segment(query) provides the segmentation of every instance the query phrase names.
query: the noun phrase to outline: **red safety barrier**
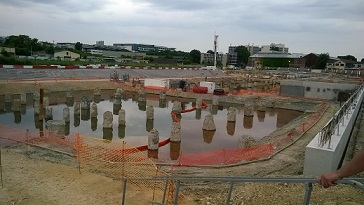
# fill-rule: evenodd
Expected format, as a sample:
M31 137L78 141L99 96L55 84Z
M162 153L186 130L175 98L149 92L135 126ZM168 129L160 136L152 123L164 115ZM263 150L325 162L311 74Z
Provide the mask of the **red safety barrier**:
M81 67L77 66L65 66L65 69L79 69Z
M155 86L141 86L144 88L155 90L167 90L169 89L165 87Z
M23 69L25 67L22 65L13 65L13 68L16 69Z
M57 66L40 65L33 65L32 68L35 69L56 69L59 67Z
M196 93L207 94L208 90L208 88L203 86L194 86L193 89L192 89L194 93Z

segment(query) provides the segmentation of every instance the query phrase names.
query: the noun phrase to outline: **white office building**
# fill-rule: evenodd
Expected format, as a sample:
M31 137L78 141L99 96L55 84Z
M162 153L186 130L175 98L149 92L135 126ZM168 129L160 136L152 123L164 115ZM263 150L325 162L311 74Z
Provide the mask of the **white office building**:
M261 52L264 53L268 53L274 51L280 52L283 53L288 53L289 48L284 46L286 45L281 43L275 44L277 43L272 43L269 45L265 45L261 46Z

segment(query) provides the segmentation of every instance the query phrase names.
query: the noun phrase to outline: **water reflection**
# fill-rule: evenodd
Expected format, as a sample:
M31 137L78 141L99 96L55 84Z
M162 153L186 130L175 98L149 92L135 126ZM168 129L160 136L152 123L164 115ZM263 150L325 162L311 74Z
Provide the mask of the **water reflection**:
M121 139L125 138L125 130L126 126L124 125L119 125L118 128L118 137Z
M91 120L91 129L92 131L96 131L97 129L98 123L98 119L96 117L92 117Z
M113 129L111 128L103 128L103 136L104 142L108 142L112 141L113 135Z
M227 122L226 128L227 132L228 135L233 136L235 132L235 128L236 122Z
M79 127L81 122L80 116L76 114L75 116L74 114L74 127Z
M90 119L90 109L81 109L81 120L85 121L89 121Z
M94 95L93 101L96 103L99 103L101 100L101 95Z
M196 109L195 112L195 119L200 120L201 118L202 110L200 109Z
M114 115L118 115L120 108L121 110L122 105L118 103L113 103L113 113Z
M258 111L257 113L257 117L259 122L264 122L265 116L265 111Z
M159 107L162 108L166 108L167 106L167 101L163 99L160 99L159 102Z
M154 120L152 119L147 119L146 122L146 131L149 132L154 128Z
M66 122L65 125L65 134L67 137L70 133L70 122Z
M21 122L21 117L22 119L21 112L17 111L13 112L14 114L14 123L16 124L20 124Z
M149 150L149 148L147 152L148 158L151 158L158 159L158 150Z
M5 102L5 112L11 112L11 108L12 104L11 102Z
M140 111L146 111L146 103L147 105L146 101L139 101L138 103L138 107Z
M26 113L26 105L24 104L23 103L20 107L20 113L23 115L27 114Z
M270 117L276 116L275 115L275 109L273 108L268 108L267 106L266 111Z
M254 117L252 116L245 116L244 114L243 123L244 128L249 129L251 129L253 126L253 121Z
M67 97L66 99L66 103L67 107L72 107L74 104L74 97Z
M172 160L176 160L180 157L181 143L182 142L172 142L168 143L170 144L170 159Z
M203 136L204 142L205 142L209 144L212 142L213 138L214 135L216 131L203 130Z
M211 114L216 115L217 115L218 111L218 106L217 105L213 105L211 109Z
M91 117L90 109L81 109L79 101L81 96L85 96L89 99L93 99L94 95L92 91L88 97L86 91L76 95L72 103L65 101L66 95L62 98L60 93L49 95L50 101L58 105L48 107L53 108L53 120L63 120L63 108L70 106L71 123L66 124L66 135L73 135L78 133L94 137L102 138L106 141L123 139L132 146L138 146L147 144L146 136L150 130L154 128L158 130L162 141L170 137L170 130L173 119L170 114L173 103L168 97L167 100L160 100L158 96L152 96L148 98L148 103L154 103L154 120L146 120L146 101L138 102L131 99L136 94L128 94L122 95L122 107L126 112L125 116L126 126L119 126L118 121L118 115L113 114L112 129L106 130L102 129L103 115L106 111L113 111L113 101L108 97L113 95L114 91L106 92L102 91L100 101L98 104L98 112L97 117ZM179 145L175 144L158 148L162 152L170 152L171 158L177 159L180 152L191 153L195 153L211 151L224 148L235 148L239 139L243 135L249 135L256 140L268 135L291 120L299 116L301 112L271 108L267 108L265 113L263 112L253 111L254 115L250 117L244 116L241 105L234 105L240 111L237 115L236 122L227 122L227 109L233 105L221 105L217 106L209 106L211 110L203 109L196 110L192 112L188 112L178 116L181 123L181 136L182 140ZM2 124L20 129L31 129L44 130L43 114L35 114L32 103L17 113L11 112L11 103L4 103L0 107L0 124ZM210 112L216 113L213 115L216 127L216 131L201 131L203 121L201 116ZM187 100L183 98L183 107L186 109L191 109L195 103L194 99ZM154 153L153 156L158 158L158 154ZM78 104L78 108L72 106ZM1 107L3 107L3 111L1 114ZM57 100L64 103L57 103Z
M41 130L43 129L43 125L44 121L41 119L39 119L39 115L38 114L34 114L34 120L35 128Z

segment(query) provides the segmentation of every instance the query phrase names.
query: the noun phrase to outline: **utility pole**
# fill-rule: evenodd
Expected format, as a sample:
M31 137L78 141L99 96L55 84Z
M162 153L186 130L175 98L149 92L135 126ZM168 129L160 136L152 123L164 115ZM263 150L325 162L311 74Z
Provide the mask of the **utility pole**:
M216 68L217 64L217 44L218 34L217 36L215 32L214 39L214 65Z

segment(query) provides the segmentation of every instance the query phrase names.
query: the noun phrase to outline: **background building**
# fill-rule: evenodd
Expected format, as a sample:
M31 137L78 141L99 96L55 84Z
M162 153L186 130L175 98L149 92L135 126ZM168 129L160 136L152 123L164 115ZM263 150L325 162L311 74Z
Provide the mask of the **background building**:
M228 51L228 65L237 65L238 58L237 57L237 53L235 51L236 47L239 47L237 46L229 46ZM242 45L247 48L247 49L250 53L250 55L253 55L257 53L261 50L259 46L249 45Z
M332 71L343 70L347 69L360 68L360 63L359 63L355 61L344 59L335 58L333 59L329 59L326 64L326 69Z
M158 46L147 44L143 44L125 43L114 43L113 46L117 48L124 48L131 51L138 52L158 51L167 51L165 50L175 51L176 48L171 48L163 46Z
M200 62L201 64L210 65L214 65L214 54L212 53L201 53L201 57ZM228 55L226 54L221 53L217 53L217 67L221 66L222 67L226 67L227 65L228 59Z
M80 54L65 50L63 51L62 51L54 53L54 58L60 58L66 60L64 59L68 60L66 59L71 60L80 59Z
M105 46L104 41L96 41L95 47L96 46L100 47Z
M248 66L257 68L258 69L265 69L272 68L285 67L300 68L304 68L305 66L305 61L304 54L298 53L292 53L269 52L267 53L261 52L258 53L249 57Z
M75 43L69 43L65 42L67 43L59 43L55 44L55 47L58 48L70 49L74 49L75 47Z
M284 46L286 45L284 44L279 43L279 44L272 43L269 45L265 45L261 46L261 50L260 51L264 53L266 53L274 51L285 53L288 53L289 48Z

